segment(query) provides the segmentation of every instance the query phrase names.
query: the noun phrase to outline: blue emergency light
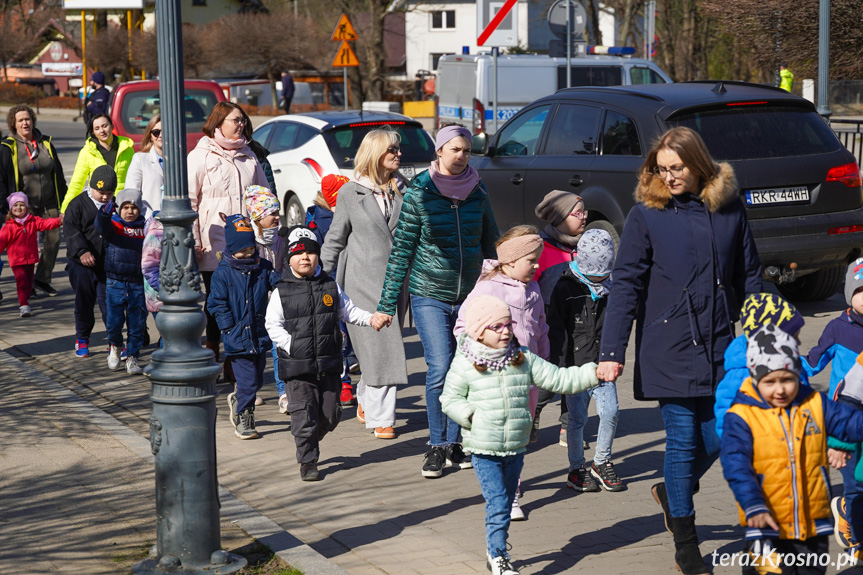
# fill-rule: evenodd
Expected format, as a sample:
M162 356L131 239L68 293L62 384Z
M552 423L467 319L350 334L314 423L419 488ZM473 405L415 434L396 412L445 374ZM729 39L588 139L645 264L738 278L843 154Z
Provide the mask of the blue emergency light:
M586 51L587 54L598 55L616 55L618 56L631 55L635 53L635 47L603 46L587 46Z

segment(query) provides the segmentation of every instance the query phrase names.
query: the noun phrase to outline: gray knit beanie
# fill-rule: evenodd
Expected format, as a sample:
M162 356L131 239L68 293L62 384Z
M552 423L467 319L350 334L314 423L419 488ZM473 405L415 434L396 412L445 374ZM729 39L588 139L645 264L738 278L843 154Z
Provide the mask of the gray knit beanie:
M535 209L535 215L541 220L549 223L553 226L557 226L569 215L571 211L578 203L584 201L581 197L574 193L558 190L554 190L546 195Z
M863 258L858 258L848 266L845 278L844 292L847 306L851 306L851 299L855 291L859 288L863 287Z

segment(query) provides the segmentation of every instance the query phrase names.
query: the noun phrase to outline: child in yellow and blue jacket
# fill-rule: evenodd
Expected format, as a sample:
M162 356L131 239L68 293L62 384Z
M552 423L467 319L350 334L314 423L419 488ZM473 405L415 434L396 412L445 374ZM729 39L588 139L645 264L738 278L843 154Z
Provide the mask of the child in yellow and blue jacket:
M796 339L769 322L750 336L747 351L747 366L751 376L745 380L726 416L720 456L724 473L738 504L741 523L746 528L745 550L753 555L749 566L744 567L743 574L756 573L755 564L761 561L761 566L777 567L782 574L797 573L796 567L776 560L779 555L792 554L798 559L802 556L811 558L805 565L819 564L819 555L827 552L829 532L833 531L830 504L831 489L829 481L826 438L828 434L846 441L860 441L863 437L863 413L846 404L829 401L826 395L800 386L801 365ZM806 573L825 573L826 567L808 567Z

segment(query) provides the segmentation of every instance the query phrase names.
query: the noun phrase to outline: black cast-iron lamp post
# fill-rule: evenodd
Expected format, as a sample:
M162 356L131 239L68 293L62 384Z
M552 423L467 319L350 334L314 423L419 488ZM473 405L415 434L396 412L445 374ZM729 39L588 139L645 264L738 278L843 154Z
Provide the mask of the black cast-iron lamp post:
M148 559L137 563L131 569L137 575L176 573L219 575L233 573L246 566L245 558L221 550L215 430L216 408L216 382L220 369L211 351L201 346L200 339L206 322L200 303L202 297L201 280L195 256L192 226L198 214L191 209L187 188L187 180L180 0L156 0L156 16L165 186L159 219L164 226L159 296L164 304L155 320L165 347L154 352L146 372L152 383L151 397L153 404L150 426L151 449L155 457L157 541Z

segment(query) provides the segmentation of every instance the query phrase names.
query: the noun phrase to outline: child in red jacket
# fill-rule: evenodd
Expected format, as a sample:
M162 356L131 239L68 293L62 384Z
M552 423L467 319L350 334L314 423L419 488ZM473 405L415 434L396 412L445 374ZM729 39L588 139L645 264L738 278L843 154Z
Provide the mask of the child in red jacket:
M63 216L46 219L30 214L28 196L22 192L16 192L8 196L9 212L6 217L6 223L0 230L0 253L8 249L8 257L16 282L21 317L29 317L31 313L29 300L33 287L35 266L39 261L37 232L55 229L62 225Z

